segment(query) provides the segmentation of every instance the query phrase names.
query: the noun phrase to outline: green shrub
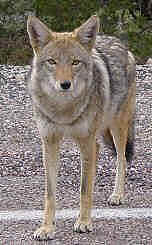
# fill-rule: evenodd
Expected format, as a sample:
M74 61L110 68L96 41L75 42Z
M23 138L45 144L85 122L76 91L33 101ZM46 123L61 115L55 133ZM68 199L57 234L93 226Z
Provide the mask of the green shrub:
M99 10L99 14L101 19L101 28L104 33L117 36L126 44L128 45L130 50L133 52L136 57L138 63L142 63L147 60L147 58L152 56L152 21L147 13L142 12L142 1L118 0L112 0L107 2L109 3Z

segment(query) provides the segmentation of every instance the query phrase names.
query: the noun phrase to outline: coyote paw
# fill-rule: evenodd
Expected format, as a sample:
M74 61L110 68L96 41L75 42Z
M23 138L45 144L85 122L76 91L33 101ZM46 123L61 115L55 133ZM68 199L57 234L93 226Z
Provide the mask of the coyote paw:
M74 231L80 233L87 233L92 231L93 230L91 221L85 222L87 221L81 221L79 218L74 225Z
M114 193L109 197L108 202L110 205L118 205L123 204L124 194L120 193L121 194L116 194Z
M54 238L55 232L55 228L53 227L47 226L43 225L45 226L42 226L35 231L33 236L35 240L50 240Z

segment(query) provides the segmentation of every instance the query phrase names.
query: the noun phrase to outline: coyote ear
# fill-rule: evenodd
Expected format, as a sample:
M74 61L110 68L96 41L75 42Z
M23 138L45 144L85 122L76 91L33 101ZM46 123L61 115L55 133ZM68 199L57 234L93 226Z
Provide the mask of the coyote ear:
M45 46L51 38L51 32L46 25L42 23L39 19L34 16L30 16L28 17L27 26L27 30L30 40L31 45L34 51L37 53L40 49L41 48Z
M79 42L88 49L91 50L94 44L96 37L97 34L99 30L100 24L100 22L98 16L94 15L95 16L90 17L87 22L86 22L80 26L80 27L75 30L76 34L76 36Z

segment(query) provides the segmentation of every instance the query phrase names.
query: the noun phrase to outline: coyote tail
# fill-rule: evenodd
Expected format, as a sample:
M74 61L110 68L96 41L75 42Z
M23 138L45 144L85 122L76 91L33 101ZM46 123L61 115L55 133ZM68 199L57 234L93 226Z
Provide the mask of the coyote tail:
M126 158L126 159L129 163L132 159L134 152L134 122L132 122L132 126L131 124L128 130L128 137L127 141L125 154ZM106 129L106 131L105 131L103 136L104 142L113 152L115 156L117 154L116 151L115 145L113 139L112 135L111 134L110 129Z

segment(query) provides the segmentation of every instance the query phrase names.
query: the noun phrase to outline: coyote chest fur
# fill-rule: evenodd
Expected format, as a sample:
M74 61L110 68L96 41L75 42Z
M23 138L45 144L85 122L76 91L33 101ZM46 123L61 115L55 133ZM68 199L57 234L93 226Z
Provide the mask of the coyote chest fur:
M80 148L82 159L81 178L80 201L80 213L73 229L78 232L87 232L92 230L91 216L93 181L95 175L96 165L96 156L100 150L96 138L102 133L107 142L114 145L117 155L117 166L114 190L109 199L110 204L119 205L123 201L124 195L125 171L127 153L131 150L131 144L133 140L133 118L135 107L135 62L133 56L121 42L116 38L98 34L99 26L99 20L97 16L92 16L88 21L72 32L68 33L57 33L50 30L39 20L35 17L28 18L28 32L34 55L32 70L29 82L29 91L32 98L35 117L42 141L43 153L43 159L46 177L45 196L45 205L44 220L42 226L35 232L34 237L37 239L52 239L55 228L54 222L55 216L55 200L56 180L59 145L62 138L66 136L71 137L76 141Z

